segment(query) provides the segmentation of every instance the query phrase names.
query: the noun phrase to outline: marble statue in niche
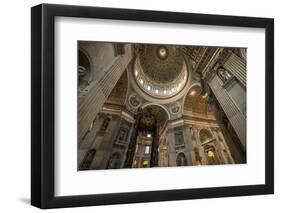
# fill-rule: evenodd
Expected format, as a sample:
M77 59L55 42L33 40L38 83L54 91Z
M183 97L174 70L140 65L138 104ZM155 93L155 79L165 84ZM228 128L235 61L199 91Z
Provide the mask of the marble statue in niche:
M107 168L110 169L116 169L120 168L120 157L121 157L119 153L115 152L116 153L113 153L109 160Z
M202 165L202 157L200 156L198 147L195 147L194 149L195 157L196 165Z
M176 160L177 166L187 166L187 160L184 154L185 153L179 153Z
M106 131L106 130L108 127L111 120L109 117L106 117L104 120L102 125L100 131Z
M121 126L118 136L118 140L121 141L125 141L127 136L127 129L126 129L122 127Z
M190 126L190 131L192 140L196 140L193 126Z
M90 63L88 57L80 50L79 49L78 66L78 76L79 84L78 91L81 92L88 86L91 80Z
M80 170L85 170L89 169L92 162L96 153L96 149L92 149L88 151L87 152L82 162L79 167Z
M217 73L220 78L223 82L225 82L232 78L232 75L229 73L231 72L229 72L225 69L222 67L220 67L217 69Z

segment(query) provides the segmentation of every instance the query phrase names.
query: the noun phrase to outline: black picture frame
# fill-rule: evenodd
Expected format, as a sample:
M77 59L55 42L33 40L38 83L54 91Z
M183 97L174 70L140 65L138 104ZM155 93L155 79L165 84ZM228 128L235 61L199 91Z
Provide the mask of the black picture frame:
M155 11L119 9L95 7L42 4L31 8L31 97L31 193L31 204L37 207L45 209L50 208L70 207L113 204L148 202L206 198L211 198L268 194L274 193L274 20L269 18L230 16L186 13ZM92 18L154 22L191 24L261 28L265 29L266 36L265 61L266 108L265 165L265 184L259 185L231 186L208 188L153 191L122 193L87 195L78 195L57 197L54 195L55 183L54 159L55 107L54 62L55 56L54 52L55 48L54 43L54 21L57 16L69 17Z

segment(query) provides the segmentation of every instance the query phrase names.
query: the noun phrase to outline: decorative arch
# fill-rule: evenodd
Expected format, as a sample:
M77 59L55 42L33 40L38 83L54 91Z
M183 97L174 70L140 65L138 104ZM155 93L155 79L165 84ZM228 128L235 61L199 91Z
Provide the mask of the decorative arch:
M144 103L141 107L143 109L149 106L156 106L160 107L166 112L168 120L172 117L171 116L167 108L161 104L157 103L153 103L147 102L148 103Z
M161 132L165 126L166 123L169 118L169 114L167 110L165 107L157 104L147 103L142 106L140 111L141 111L140 123L139 124L140 129L145 129L149 130L154 131L154 130L156 126L154 125L158 124L159 126L159 131Z
M218 66L216 70L216 72L219 77L222 81L224 83L231 79L233 76L227 69L222 66Z
M218 154L216 150L214 145L207 145L209 144L203 146L204 150L207 160L207 161L209 165L213 165L220 164L219 157L218 159Z
M190 94L191 89L195 87L200 87L200 93L197 94L200 94L202 90L201 84L199 82L195 82L191 84L188 88L184 97L183 98L183 102L184 104L187 97L189 93Z
M217 151L214 143L213 143L215 139L212 133L208 129L204 128L200 130L198 134L199 134L199 138L204 150L205 155L209 165L213 165L220 164L220 160L219 160Z
M201 143L204 144L211 142L215 139L213 135L210 130L209 130L205 128L201 129L198 133L198 136L200 140Z
M177 156L176 161L177 166L187 166L187 161L186 157L184 153L180 152Z
M91 64L91 60L90 60L88 55L85 51L80 48L79 47L78 54L78 81L79 89L78 87L79 92L83 91L89 84L92 80Z
M121 154L118 152L114 152L111 156L108 162L108 166L106 167L109 169L117 169L121 167Z
M197 83L194 83L188 90L183 100L183 113L191 113L194 115L205 115L203 116L209 115L213 116L214 115L212 110L211 107L207 101L206 97L203 97L201 93L202 93L202 89L201 84Z
M90 70L92 75L92 73L93 69L92 71L93 64L90 54L83 48L80 46L79 45L78 54L78 60L79 58L79 52L83 53L89 62L90 67L91 69Z

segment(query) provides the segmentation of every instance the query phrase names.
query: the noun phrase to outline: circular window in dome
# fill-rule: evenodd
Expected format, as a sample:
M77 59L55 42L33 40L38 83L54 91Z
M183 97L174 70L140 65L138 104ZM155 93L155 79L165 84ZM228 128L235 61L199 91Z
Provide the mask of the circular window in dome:
M162 46L161 46L157 48L157 54L159 58L160 59L164 60L167 59L168 55L168 49L166 47Z

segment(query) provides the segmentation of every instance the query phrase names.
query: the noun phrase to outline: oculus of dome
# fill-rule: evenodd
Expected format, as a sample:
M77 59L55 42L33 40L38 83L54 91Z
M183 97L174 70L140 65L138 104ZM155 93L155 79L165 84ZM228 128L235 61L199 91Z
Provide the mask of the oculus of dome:
M157 50L158 57L163 60L165 60L168 56L168 49L164 46L159 46Z

